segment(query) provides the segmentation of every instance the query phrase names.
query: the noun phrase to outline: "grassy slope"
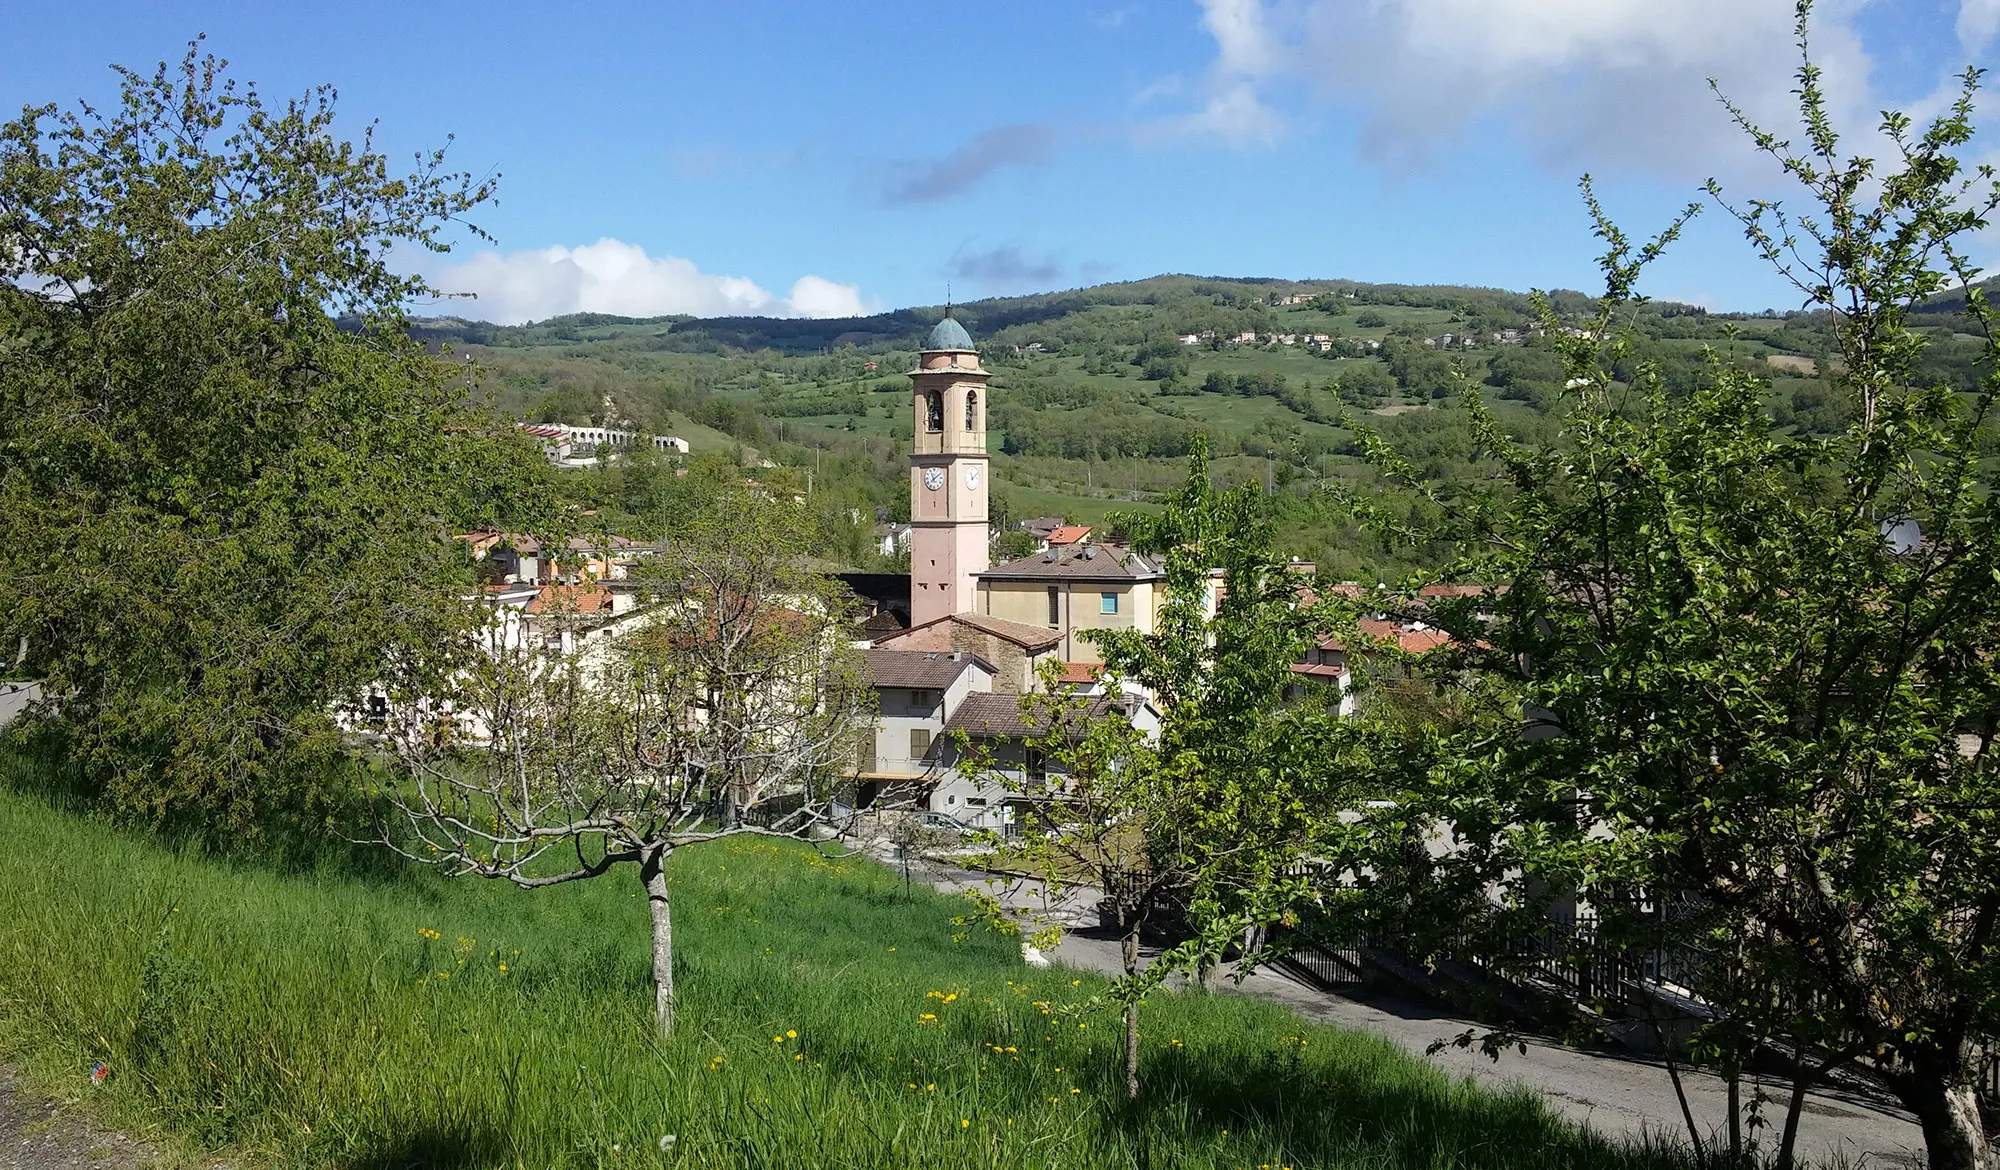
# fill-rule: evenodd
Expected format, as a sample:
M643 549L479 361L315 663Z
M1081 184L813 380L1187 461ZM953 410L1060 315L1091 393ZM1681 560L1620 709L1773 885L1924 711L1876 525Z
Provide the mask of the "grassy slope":
M1618 1153L1555 1122L1527 1095L1498 1096L1448 1080L1375 1039L1303 1025L1287 1012L1232 996L1165 998L1145 1011L1147 1097L1136 1112L1118 1102L1115 1018L1062 1011L1102 989L1097 978L1025 969L1009 941L953 925L959 905L918 889L912 901L881 867L748 839L683 854L674 865L683 1021L672 1044L651 1042L644 913L631 875L532 893L420 875L363 881L335 870L289 875L185 855L75 817L0 788L0 1049L57 1090L82 1091L83 1071L100 1058L114 1070L98 1101L127 1124L156 1122L201 1144L233 1144L257 1162L351 1166L1157 1166L1641 1166L1663 1159ZM679 1137L672 1159L656 1146L664 1132Z

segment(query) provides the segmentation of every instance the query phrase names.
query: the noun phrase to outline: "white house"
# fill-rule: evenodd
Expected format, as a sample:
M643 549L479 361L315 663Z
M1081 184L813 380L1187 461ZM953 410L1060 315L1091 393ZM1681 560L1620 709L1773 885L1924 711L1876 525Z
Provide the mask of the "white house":
M996 670L978 656L961 651L872 650L867 651L867 665L880 709L872 740L863 743L855 774L858 782L857 807L869 807L895 785L923 784L936 778L947 721L971 694L991 693ZM921 793L911 788L908 796L921 804Z

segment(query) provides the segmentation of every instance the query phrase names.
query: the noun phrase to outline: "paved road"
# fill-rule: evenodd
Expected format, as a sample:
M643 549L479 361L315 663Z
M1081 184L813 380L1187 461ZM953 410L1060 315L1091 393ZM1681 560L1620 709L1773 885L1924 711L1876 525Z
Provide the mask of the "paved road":
M21 713L30 702L40 698L41 690L39 683L27 683L5 682L0 684L0 727L4 727Z
M1534 1089L1566 1118L1613 1138L1636 1138L1648 1132L1685 1140L1685 1124L1665 1066L1614 1053L1580 1050L1553 1043L1530 1042L1525 1054L1511 1049L1496 1062L1476 1052L1457 1049L1426 1055L1432 1042L1450 1039L1477 1025L1426 1005L1386 997L1330 994L1272 967L1253 971L1239 986L1226 977L1218 982L1225 992L1249 995L1288 1006L1311 1021L1376 1033L1448 1072L1491 1085L1518 1083ZM1920 1167L1924 1161L1919 1127L1893 1103L1862 1090L1832 1088L1809 1096L1800 1125L1799 1154L1805 1160L1859 1168ZM1052 955L1055 961L1086 970L1117 974L1122 969L1116 940L1087 926L1069 931ZM1718 1129L1726 1124L1726 1091L1719 1077L1684 1071L1683 1079L1697 1124ZM934 865L927 876L939 890L988 889L988 874ZM1007 903L1041 909L1038 887L1010 892ZM1789 1097L1788 1085L1771 1081L1765 1091L1780 1101ZM1775 1106L1766 1112L1779 1124L1783 1111ZM1064 915L1081 921L1080 906Z

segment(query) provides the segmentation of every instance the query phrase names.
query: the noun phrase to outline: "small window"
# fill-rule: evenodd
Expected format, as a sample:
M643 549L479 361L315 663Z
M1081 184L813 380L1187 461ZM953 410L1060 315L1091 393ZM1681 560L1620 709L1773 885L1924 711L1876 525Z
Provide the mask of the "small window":
M932 730L925 728L913 728L910 732L910 757L914 759L921 759L928 753L932 740Z
M1048 612L1047 623L1050 627L1060 627L1060 596L1058 587L1050 585L1047 589Z
M931 433L940 433L943 429L944 410L942 394L937 391L929 391L926 397L926 430Z
M929 710L936 705L935 695L926 690L911 690L910 695L910 700L912 707L921 710Z
M1102 592L1100 596L1100 613L1105 614L1118 614L1118 594L1114 592Z
M978 401L976 392L967 392L965 404L965 428L968 432L978 430L977 421Z

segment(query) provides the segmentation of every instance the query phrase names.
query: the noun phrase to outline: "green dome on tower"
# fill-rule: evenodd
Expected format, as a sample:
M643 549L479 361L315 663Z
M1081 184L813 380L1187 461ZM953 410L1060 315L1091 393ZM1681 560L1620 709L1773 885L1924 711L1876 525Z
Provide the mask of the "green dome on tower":
M931 330L923 348L925 352L942 351L974 351L972 340L963 326L948 315Z

